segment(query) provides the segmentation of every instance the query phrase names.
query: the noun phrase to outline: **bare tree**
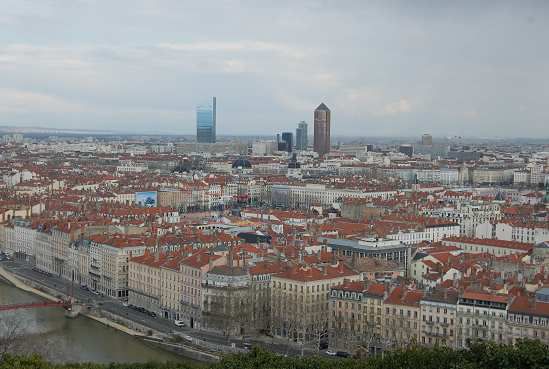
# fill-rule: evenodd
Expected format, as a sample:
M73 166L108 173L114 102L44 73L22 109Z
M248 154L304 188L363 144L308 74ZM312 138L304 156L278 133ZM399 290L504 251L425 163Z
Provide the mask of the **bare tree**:
M0 316L0 360L7 354L15 351L22 345L23 341L23 336L22 321L16 318L14 314L8 313L2 313Z

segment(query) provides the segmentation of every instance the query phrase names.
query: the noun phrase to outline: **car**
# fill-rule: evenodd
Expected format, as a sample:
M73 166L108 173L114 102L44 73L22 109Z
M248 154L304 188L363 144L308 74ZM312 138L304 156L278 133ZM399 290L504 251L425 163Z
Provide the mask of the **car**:
M89 291L89 289L87 285L81 285L80 287L82 290Z
M129 307L130 305L129 306L128 302L124 302L121 304L125 307Z
M243 347L247 349L251 349L252 347L252 343L248 342L244 342L242 345Z
M148 313L151 317L156 318L157 316L157 314L153 312L148 312Z
M188 335L183 335L183 338L189 342L192 342L193 341L193 337L192 337Z
M337 353L333 351L329 350L328 349L325 353L330 356L336 356Z
M174 323L177 327L184 327L185 325L185 323L181 320L175 320Z
M347 358L351 356L350 353L343 351L337 351L336 354L337 357Z
M96 290L91 290L91 293L98 296L101 295L99 294L101 293Z

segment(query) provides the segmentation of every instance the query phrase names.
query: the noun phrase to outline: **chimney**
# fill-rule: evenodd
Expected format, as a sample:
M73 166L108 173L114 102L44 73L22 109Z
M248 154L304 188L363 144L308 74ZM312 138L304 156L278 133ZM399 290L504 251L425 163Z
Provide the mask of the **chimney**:
M332 266L336 266L338 262L337 259L335 250L332 250L332 263L331 261Z
M233 267L233 251L232 246L229 246L229 250L228 255L227 265L231 268Z

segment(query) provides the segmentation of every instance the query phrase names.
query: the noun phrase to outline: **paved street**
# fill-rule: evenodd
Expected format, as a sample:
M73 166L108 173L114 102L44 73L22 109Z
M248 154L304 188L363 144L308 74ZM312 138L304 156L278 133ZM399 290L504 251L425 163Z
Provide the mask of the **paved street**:
M32 280L44 286L55 290L65 294L72 294L79 302L99 307L103 310L131 320L137 322L154 330L167 334L178 333L188 335L194 338L205 341L212 344L229 346L234 343L236 347L243 348L243 343L241 339L228 337L215 333L192 329L188 327L178 327L171 321L159 317L155 318L146 313L141 312L130 307L123 306L122 302L105 297L96 295L90 291L82 289L78 284L71 285L71 283L58 277L46 274L33 269L31 266L23 262L11 260L12 261L1 261L0 264L10 271L15 274ZM293 343L290 345L286 342L282 340L273 340L267 337L263 337L259 339L250 338L248 341L271 351L285 355L301 355L301 347ZM313 354L315 350L305 349L303 354Z

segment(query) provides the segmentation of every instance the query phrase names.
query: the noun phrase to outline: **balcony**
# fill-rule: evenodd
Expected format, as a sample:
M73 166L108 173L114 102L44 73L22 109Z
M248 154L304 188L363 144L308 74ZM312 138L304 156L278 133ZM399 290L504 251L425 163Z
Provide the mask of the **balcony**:
M424 335L434 337L449 337L449 335L442 332L438 332L429 330L423 330Z

